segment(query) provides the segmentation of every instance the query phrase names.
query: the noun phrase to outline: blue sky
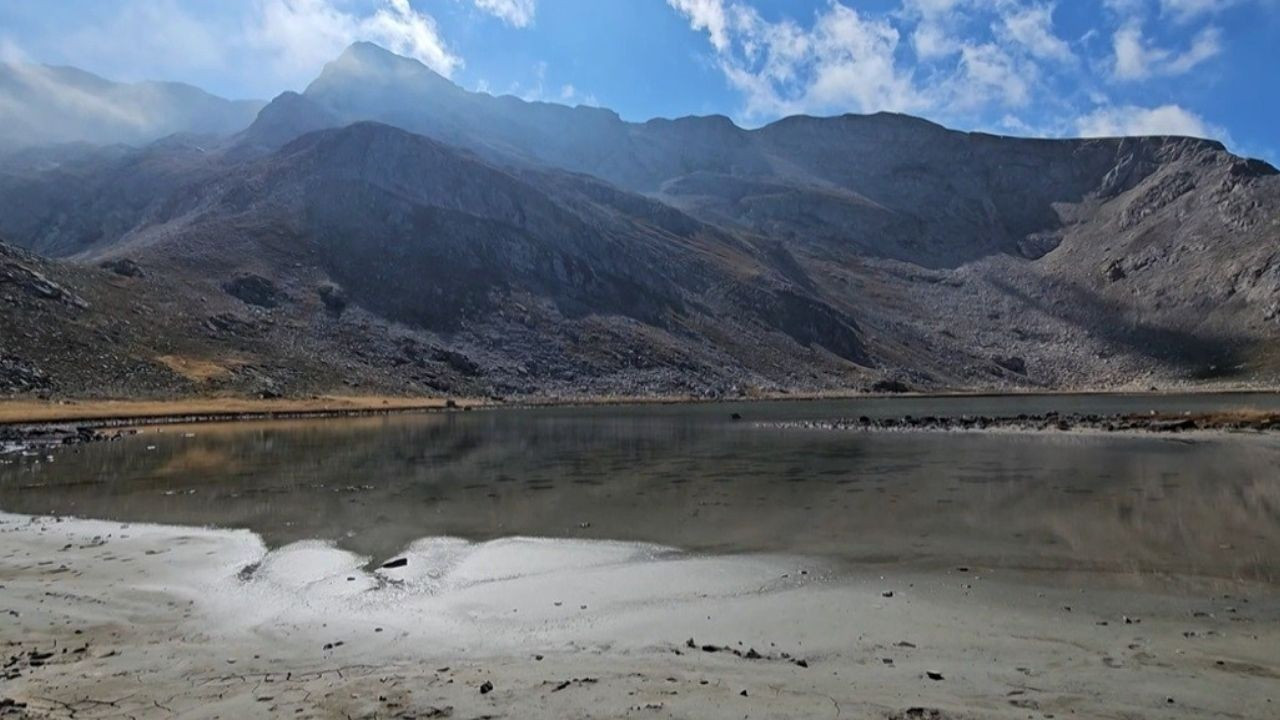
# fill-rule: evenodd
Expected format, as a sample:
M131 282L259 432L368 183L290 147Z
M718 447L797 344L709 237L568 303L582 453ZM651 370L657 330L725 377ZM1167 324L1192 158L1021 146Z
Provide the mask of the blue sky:
M828 114L893 110L924 116L953 127L1020 135L1055 136L1161 133L1192 134L1222 139L1236 151L1280 162L1280 0L607 0L0 0L0 58L75 65L114 79L184 80L225 96L270 98L282 90L300 89L352 40L371 40L424 62L465 87L543 100L608 106L630 120L721 112L750 127L793 113Z

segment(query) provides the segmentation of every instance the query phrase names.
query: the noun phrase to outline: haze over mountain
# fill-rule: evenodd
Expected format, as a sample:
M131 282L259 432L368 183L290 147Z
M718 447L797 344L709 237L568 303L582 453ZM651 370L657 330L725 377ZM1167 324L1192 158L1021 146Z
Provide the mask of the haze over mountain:
M210 134L221 135L240 130L254 118L264 104L258 101L228 101L189 85L169 82L116 83L77 68L48 66L31 63L0 63L0 147L0 151L52 144L81 142L95 144L144 144L175 133Z
M7 298L5 361L19 391L169 393L225 389L309 392L350 384L402 391L506 394L779 392L879 388L1141 387L1191 381L1274 382L1280 365L1280 177L1270 165L1233 156L1217 142L1175 137L1084 140L1028 140L959 132L904 115L794 117L748 131L719 116L627 123L608 110L528 102L463 90L417 62L360 42L335 59L303 93L285 93L215 144L174 137L139 148L30 149L8 159L0 176L0 237L58 261L10 252ZM86 347L102 353L107 387L74 366ZM49 298L31 272L61 288ZM131 321L119 319L130 306L149 308Z

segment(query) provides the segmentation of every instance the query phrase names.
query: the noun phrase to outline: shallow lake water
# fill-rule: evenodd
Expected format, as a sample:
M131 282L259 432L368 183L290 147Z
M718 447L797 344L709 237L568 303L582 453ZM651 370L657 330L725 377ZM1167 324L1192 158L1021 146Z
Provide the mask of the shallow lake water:
M1280 407L1275 395L1206 395L1182 397L1105 397L935 398L540 409L507 409L334 420L281 421L150 427L124 440L59 450L51 460L11 459L0 467L0 510L29 514L61 514L120 521L249 528L275 548L303 539L327 539L380 563L422 537L447 536L476 540L523 536L641 541L706 553L786 552L864 568L882 564L1102 571L1129 582L1180 575L1271 584L1280 579L1280 439L1275 436L961 433L873 433L769 427L773 421L838 417L1059 412L1132 412Z

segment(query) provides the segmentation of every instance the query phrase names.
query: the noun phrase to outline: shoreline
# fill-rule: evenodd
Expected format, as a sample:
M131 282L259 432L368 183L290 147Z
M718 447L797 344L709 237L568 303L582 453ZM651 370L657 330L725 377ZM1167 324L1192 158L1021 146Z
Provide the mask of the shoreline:
M487 543L423 537L401 550L405 565L367 569L364 558L312 540L271 548L250 531L0 514L3 678L0 702L28 717L147 715L159 708L174 717L404 717L706 717L853 717L1017 720L1028 716L1151 717L1268 717L1280 698L1273 690L1280 675L1280 597L1274 587L1232 582L1153 577L1151 587L1117 587L1083 568L1064 584L1007 568L929 570L877 566L843 574L803 555L709 555L635 543L513 537Z
M0 398L0 429L39 426L77 425L94 429L151 425L264 420L355 417L455 410L698 405L760 403L801 403L850 400L933 399L1132 397L1275 395L1280 396L1280 388L1246 389L1195 388L1171 390L1098 390L962 391L927 393L861 393L771 394L755 396L712 398L685 396L600 396L541 398L522 398L511 400L457 397L351 396L332 395L301 399L287 398L219 397L162 399L87 399L35 400L24 398Z
M22 399L0 399L0 428L28 426L77 424L96 428L133 425L178 423L188 419L193 422L312 417L331 417L420 412L480 407L490 403L469 398L370 396L320 396L306 399L275 398L271 399L230 397L159 400L132 400L128 399L43 401Z
M1223 411L1179 414L1157 413L1142 415L1128 413L1106 415L1073 413L1061 414L1056 412L1013 416L938 416L883 418L867 417L757 423L757 427L778 429L825 430L840 432L886 432L1072 434L1114 435L1118 434L1167 436L1172 435L1242 433L1261 435L1280 433L1280 412L1244 411Z

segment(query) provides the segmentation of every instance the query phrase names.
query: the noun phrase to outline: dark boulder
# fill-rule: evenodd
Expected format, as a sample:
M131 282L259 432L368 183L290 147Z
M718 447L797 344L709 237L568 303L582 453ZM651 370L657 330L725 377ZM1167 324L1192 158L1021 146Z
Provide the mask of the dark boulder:
M885 379L874 382L870 387L870 391L874 393L903 393L910 392L911 388L905 383L899 380L893 379Z
M128 258L118 258L101 263L100 267L123 277L139 278L144 276L144 272L138 263Z
M325 284L318 288L318 294L326 309L330 313L336 316L342 314L349 304L349 298L347 294L341 287L334 284Z
M1108 281L1115 282L1123 279L1128 276L1120 260L1113 260L1102 269L1102 274Z
M464 376L475 376L481 373L481 367L463 353L443 348L436 347L432 349L432 359L438 362L442 362Z
M1023 358L1015 356L1009 356L1007 357L996 357L994 361L997 365L1004 369L1017 374L1025 375L1027 371L1026 361Z
M239 276L223 285L223 289L233 296L248 304L266 308L275 308L286 298L273 282L261 276L252 274L247 274Z

